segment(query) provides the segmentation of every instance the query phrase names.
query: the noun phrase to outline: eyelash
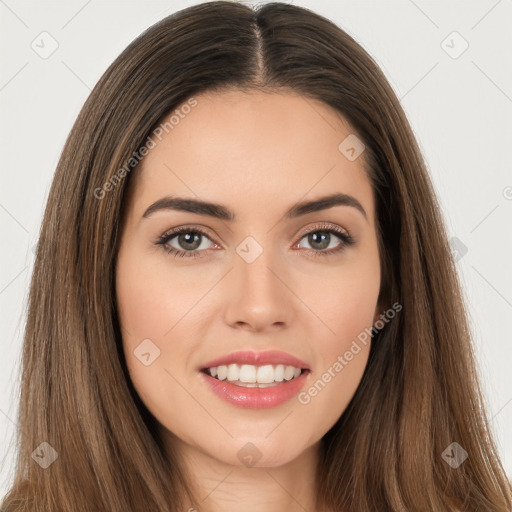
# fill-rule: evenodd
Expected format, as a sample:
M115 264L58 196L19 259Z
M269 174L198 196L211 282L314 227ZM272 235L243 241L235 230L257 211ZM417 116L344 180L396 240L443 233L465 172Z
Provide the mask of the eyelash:
M175 258L180 257L192 258L201 257L201 253L206 250L183 251L166 245L171 239L182 233L190 233L199 234L211 240L207 233L203 230L199 228L194 228L185 226L163 234L155 243L163 248L168 254L173 254ZM336 249L332 249L328 251L323 250L305 249L309 252L313 252L314 256L321 256L323 257L336 254L342 251L355 243L353 237L345 230L328 225L319 225L306 232L300 237L299 242L307 235L318 232L334 234L341 239L341 243Z

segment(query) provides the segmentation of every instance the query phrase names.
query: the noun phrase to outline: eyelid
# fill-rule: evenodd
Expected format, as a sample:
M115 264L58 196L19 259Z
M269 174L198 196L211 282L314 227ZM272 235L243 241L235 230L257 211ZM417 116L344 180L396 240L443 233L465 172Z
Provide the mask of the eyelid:
M165 248L169 241L182 233L195 232L200 234L204 237L209 239L212 243L216 245L221 245L215 242L215 237L213 237L209 234L208 229L202 226L190 224L179 226L169 229L160 236L157 239L154 243L157 245L161 245ZM201 252L205 252L208 250L196 251L186 251L192 254ZM176 251L181 251L178 249L172 248Z
M339 231L352 238L351 233L347 229L340 226L326 221L320 222L308 227L304 228L297 233L294 237L299 236L299 232L301 238L315 230L326 229L332 229L335 231ZM171 235L179 234L181 230L195 231L196 229L199 233L203 234L212 240L213 237L208 233L209 229L201 225L189 224L185 224L181 226L177 226L166 231L158 238L160 240L166 238Z
M350 237L352 237L347 229L335 224L328 222L321 222L308 227L298 232L303 234L299 235L295 235L302 237L315 231L326 230L331 230L342 233Z
M324 221L313 225L303 229L300 235L295 235L294 239L298 237L298 241L294 243L293 247L297 246L305 236L318 231L327 231L332 233L340 239L340 244L338 248L327 251L323 251L311 249L302 249L307 252L311 252L316 255L326 256L340 252L349 246L353 245L356 241L347 229L336 224ZM165 248L169 240L182 233L191 232L196 232L207 238L215 245L222 245L215 242L215 237L210 236L208 228L199 225L189 224L185 224L168 230L158 238L155 244L160 245L170 254L174 253L175 256L180 256L180 253L186 253L188 257L202 257L202 253L208 252L208 249L188 251L184 251L173 247L172 250Z
M164 232L159 238L159 240L166 238L173 235L179 234L182 232L192 232L196 231L202 234L210 239L215 238L209 235L209 229L201 225L187 224L183 225L174 227Z

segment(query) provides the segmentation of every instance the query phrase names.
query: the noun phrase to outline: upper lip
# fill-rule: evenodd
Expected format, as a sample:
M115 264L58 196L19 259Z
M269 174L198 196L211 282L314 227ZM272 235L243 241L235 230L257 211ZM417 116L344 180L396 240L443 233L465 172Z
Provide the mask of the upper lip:
M291 366L302 369L310 369L306 363L298 358L286 352L275 350L271 350L260 352L250 351L241 351L233 352L229 354L215 359L208 362L201 367L201 370L222 365L237 364L246 364L260 366L270 364L274 365L281 364Z

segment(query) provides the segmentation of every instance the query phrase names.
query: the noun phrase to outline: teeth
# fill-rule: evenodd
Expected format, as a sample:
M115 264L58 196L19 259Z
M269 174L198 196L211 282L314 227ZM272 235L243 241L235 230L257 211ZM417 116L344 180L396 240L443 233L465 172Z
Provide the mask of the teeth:
M225 380L246 387L267 387L277 382L288 381L299 376L302 372L300 368L281 364L257 366L245 364L242 365L234 364L222 365L207 369L208 373L219 380Z
M286 380L290 380L293 378L294 372L294 368L290 366L286 366L285 368L284 375L284 379Z
M225 380L227 376L228 372L228 367L224 365L222 366L218 366L217 369L217 378L220 380Z
M274 382L274 370L272 366L273 365L266 365L258 367L257 376L257 382L262 384L266 384Z
M242 365L240 369L239 378L240 382L251 383L256 383L257 379L257 367L250 365Z
M284 375L285 369L284 365L280 364L275 367L274 374L274 378L276 382L282 382L284 378Z
M229 381L235 381L239 380L240 370L240 369L237 364L231 364L228 366L227 379Z

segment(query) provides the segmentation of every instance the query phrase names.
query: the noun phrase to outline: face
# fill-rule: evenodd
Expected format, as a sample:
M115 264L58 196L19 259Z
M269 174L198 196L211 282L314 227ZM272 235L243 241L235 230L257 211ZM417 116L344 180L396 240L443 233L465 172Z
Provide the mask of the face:
M317 443L343 413L360 383L371 345L360 342L381 313L377 303L381 280L373 192L363 168L364 151L357 158L341 144L353 131L331 107L296 94L229 91L196 95L196 104L158 136L134 175L116 266L116 288L125 355L131 379L141 399L160 425L162 435L177 446L187 446L220 461L235 465L278 466L294 460ZM295 206L338 193L345 201L302 208ZM171 203L159 201L165 197L191 200ZM221 206L198 205L197 201Z

